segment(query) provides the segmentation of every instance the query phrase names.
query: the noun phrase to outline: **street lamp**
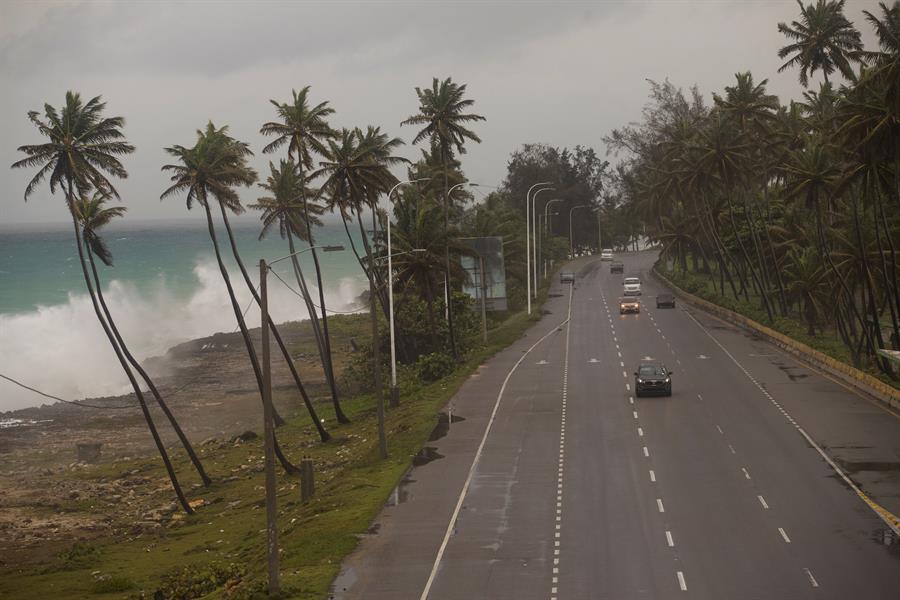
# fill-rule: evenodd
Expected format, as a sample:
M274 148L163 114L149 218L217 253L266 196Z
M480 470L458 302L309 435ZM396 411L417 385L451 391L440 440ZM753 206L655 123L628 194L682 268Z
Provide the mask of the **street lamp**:
M346 248L342 245L319 245L315 246L311 246L301 250L294 252L290 254L268 262L267 264L269 268L274 264L281 261L314 249L319 249L325 252L343 251Z
M532 235L535 242L532 248L533 255L532 268L534 275L533 282L534 280L533 293L535 298L537 297L538 283L537 252L537 234L535 204L537 197L541 192L556 189L552 187L537 189L532 197L532 202L531 206L532 214Z
M538 234L537 238L538 256L538 274L542 279L545 275L545 270L543 266L546 261L543 257L543 238L547 236L543 235L547 229L547 225L548 219L559 214L558 212L554 212L550 213L546 213L545 216L538 214Z
M574 258L573 233L573 227L572 216L574 211L579 208L584 208L589 206L587 205L578 205L570 209L569 216L569 222L570 252L570 258Z
M526 211L526 281L527 314L531 315L531 275L530 256L531 252L530 243L531 218L530 205L530 198L532 191L537 187L547 185L551 185L551 182L540 182L531 186L526 193L526 201L525 205Z
M552 233L552 229L549 210L549 206L555 202L562 202L564 199L558 198L549 200L545 206L545 218L544 220L548 233ZM546 265L544 271L544 276L546 276ZM560 214L558 213L553 213L553 216Z
M393 301L393 283L391 237L391 218L388 214L387 223L387 249L388 271L389 309L389 327L391 362L391 373L390 406L395 407L399 406L399 391L397 386L395 332ZM429 180L432 178L420 178L397 183L392 187L388 195L389 202L395 190L400 186ZM383 436L383 401L379 392L379 409L381 413L380 419L382 423L379 434ZM376 322L373 320L373 327L377 327ZM373 343L377 344L377 339L373 338ZM374 293L374 288L370 293Z

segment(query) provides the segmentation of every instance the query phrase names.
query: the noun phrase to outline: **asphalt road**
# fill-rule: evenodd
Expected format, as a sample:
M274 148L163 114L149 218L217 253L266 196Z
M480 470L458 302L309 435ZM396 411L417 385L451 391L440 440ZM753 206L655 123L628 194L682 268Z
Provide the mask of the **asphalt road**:
M655 308L654 297L663 288L645 274L654 260L650 253L622 254L627 274L640 274L645 288L640 315L618 315L622 276L608 273L608 264L589 258L575 261L576 285L556 286L545 315L525 338L487 363L453 400L453 412L465 418L432 446L442 458L413 469L336 581L334 598L463 600L480 599L639 599L676 598L731 599L858 598L896 600L900 597L900 545L885 545L886 524L823 457L823 453L872 501L900 515L900 418L791 359L757 338L695 310ZM663 360L673 372L673 397L635 397L633 371L643 357Z

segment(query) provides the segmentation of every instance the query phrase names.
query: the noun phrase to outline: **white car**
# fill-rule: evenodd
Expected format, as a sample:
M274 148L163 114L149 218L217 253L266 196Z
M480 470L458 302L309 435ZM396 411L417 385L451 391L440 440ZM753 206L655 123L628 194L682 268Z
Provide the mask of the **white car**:
M601 261L612 261L613 259L613 255L612 250L608 248L603 248L605 249L602 249L600 257Z
M640 278L635 277L625 277L623 281L623 296L638 296L642 295Z

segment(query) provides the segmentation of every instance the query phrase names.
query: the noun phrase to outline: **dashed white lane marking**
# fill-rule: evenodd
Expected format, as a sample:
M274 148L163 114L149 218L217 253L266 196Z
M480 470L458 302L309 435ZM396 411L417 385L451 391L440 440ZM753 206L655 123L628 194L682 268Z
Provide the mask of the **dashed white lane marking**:
M659 513L664 513L665 511L662 499L658 498L656 500L658 508Z
M643 448L643 453L645 457L649 457L649 451L646 445Z
M573 294L570 292L567 318L562 390L559 453L557 479L557 496L554 539L554 565L552 569L550 600L557 600L559 573L559 561L561 541L562 501L564 470L565 465L564 458L565 441L568 371L571 323L572 301Z
M630 384L626 383L626 390L629 391L630 391L631 387L630 389Z
M736 454L736 450L734 448L730 443L728 446L732 454Z
M635 411L633 411L633 415L634 419L638 419L638 413Z
M716 425L716 427L718 431L720 434L724 434L723 431L719 425Z
M450 519L427 581L418 600L427 600L429 593L437 574L443 556L459 515L462 506L478 465L482 453L493 424L505 390L513 374L534 348L549 337L557 332L562 325L568 325L571 315L572 291L570 287L569 312L566 320L559 325L555 326L526 350L508 372L501 386L483 435L475 454L467 476ZM561 495L557 494L557 499L561 500ZM562 456L562 448L559 455Z
M677 571L676 575L679 583L679 586L681 591L687 591L687 587L685 579L682 571Z
M656 478L654 470L649 470L650 481L652 482L656 482Z
M751 477L748 471L745 467L741 467L743 468L741 469L746 479L750 480L751 478Z
M620 361L620 366L622 367L626 366L623 364L625 363Z
M809 568L804 568L803 570L807 576L810 582L811 586L815 588L819 587L818 583L811 572Z
M621 352L617 352L619 358L622 358L622 356ZM624 367L624 364L623 365Z
M786 543L791 543L790 539L783 528L779 527L778 530L782 537Z
M637 429L639 437L643 437L644 434L642 429L643 428L639 427Z
M769 507L767 503L762 495L757 495L758 499L764 509L769 509Z
M671 532L667 530L665 533L667 544L670 547L674 547L674 541Z

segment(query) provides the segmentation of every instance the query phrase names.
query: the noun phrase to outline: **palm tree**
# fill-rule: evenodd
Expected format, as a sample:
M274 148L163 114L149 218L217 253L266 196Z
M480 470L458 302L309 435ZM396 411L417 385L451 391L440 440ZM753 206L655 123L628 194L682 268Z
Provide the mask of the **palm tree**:
M801 12L800 21L794 20L789 27L786 23L778 23L778 30L793 42L779 49L778 58L791 58L778 69L779 73L795 66L800 66L799 80L804 87L808 86L808 76L818 70L822 71L827 84L830 74L837 70L846 78L851 80L855 77L850 61L861 61L863 49L860 34L846 18L843 12L845 0L817 0L816 4L804 6L801 0L797 0Z
M74 206L75 214L82 230L84 247L89 261L98 300L101 306L106 320L124 356L145 382L176 433L205 486L209 486L211 482L192 446L149 375L131 353L117 327L105 300L99 275L94 258L95 254L107 266L113 266L113 256L98 231L114 219L124 216L127 210L124 206L106 207L109 196L99 192L90 197L84 196L78 199Z
M12 164L12 168L40 167L26 187L24 196L26 201L40 183L49 176L50 192L54 193L59 187L66 196L66 204L72 220L80 266L95 314L127 377L137 398L144 417L164 464L171 483L182 508L188 513L193 512L182 491L173 467L151 416L142 392L102 312L96 296L84 254L82 235L75 208L76 198L95 190L117 197L118 193L107 174L126 179L127 172L118 157L134 152L134 147L127 142L123 133L124 117L103 117L106 105L98 95L84 104L78 93L67 91L65 105L61 110L45 103L43 120L38 111L29 111L28 118L49 141L42 144L21 146L17 149L28 156Z
M807 324L807 334L815 337L818 317L823 313L823 285L825 281L825 271L814 248L808 246L804 248L793 248L788 251L788 259L785 269L785 273L789 280L788 293L791 299L801 304L803 317Z
M259 131L264 135L277 137L263 149L264 154L273 152L284 145L288 144L288 158L297 157L296 167L302 184L299 188L299 199L303 208L302 215L307 233L306 237L314 262L322 316L321 331L315 304L307 300L310 316L327 380L329 384L337 420L341 423L349 423L349 419L341 409L334 370L321 270L312 233L312 226L305 188L304 169L314 169L314 155L327 156L327 140L336 138L337 134L327 123L326 118L334 113L326 101L310 108L308 101L309 85L298 91L292 90L293 102L289 104L270 100L275 107L280 121L265 123ZM299 261L294 260L295 271L299 273ZM310 296L304 284L301 288L305 296Z
M466 84L454 84L449 77L442 81L434 78L430 89L415 88L419 103L419 112L403 121L400 125L425 125L414 138L413 144L428 140L433 151L437 150L443 165L444 193L444 229L448 231L450 206L448 172L455 152L462 154L466 153L465 144L468 140L480 143L480 138L472 131L467 128L464 124L486 120L482 115L464 112L474 105L474 100L465 99ZM453 324L453 312L448 302L447 312L450 343L453 356L458 359L458 353ZM450 249L448 244L445 248L445 270L448 280L448 286L451 281Z
M197 141L192 148L176 145L165 149L167 153L177 159L178 163L164 165L161 170L171 172L172 185L161 194L161 199L186 192L186 204L189 211L196 200L205 210L209 235L212 242L220 272L227 289L235 317L240 329L257 383L261 398L263 393L262 372L258 358L219 247L210 205L211 199L219 202L224 216L226 206L233 210L242 210L239 198L234 188L240 186L250 186L257 178L256 172L246 164L250 148L227 135L227 126L218 129L209 121L205 131L197 130ZM276 439L275 450L281 464L286 471L293 473L298 470L285 458Z

